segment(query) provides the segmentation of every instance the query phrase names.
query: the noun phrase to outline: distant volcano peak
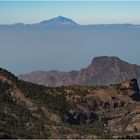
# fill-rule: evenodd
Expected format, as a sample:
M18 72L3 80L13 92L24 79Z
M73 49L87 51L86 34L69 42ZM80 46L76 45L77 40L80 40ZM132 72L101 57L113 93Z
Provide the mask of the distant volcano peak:
M42 24L46 26L59 26L64 25L75 26L79 25L77 23L70 19L62 16L60 16L62 15L58 16L48 20L45 20L39 23L40 24Z

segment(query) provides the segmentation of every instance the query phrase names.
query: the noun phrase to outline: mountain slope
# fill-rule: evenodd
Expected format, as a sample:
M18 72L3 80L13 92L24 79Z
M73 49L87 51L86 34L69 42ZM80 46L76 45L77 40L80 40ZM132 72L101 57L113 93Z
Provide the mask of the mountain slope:
M48 138L52 139L57 138L63 139L70 138L78 139L77 138L83 139L87 138L91 139L104 138L140 138L140 101L139 103L140 97L139 88L136 79L132 79L128 80L121 84L106 86L65 86L53 88L41 86L34 84L25 82L20 80L12 74L7 71L3 69L0 69L0 138L30 138L40 138L44 139Z
M53 71L46 72L44 71L37 71L23 75L19 75L19 78L24 79L22 80L29 81L34 83L41 84L47 86L53 86L70 85L74 85L78 84L83 85L107 85L111 84L120 83L128 79L133 78L137 78L138 80L139 86L140 84L140 66L136 65L133 65L121 60L120 59L116 57L112 57L102 56L103 57L98 57L94 58L89 66L80 70L80 71L63 72Z
M61 96L56 94L52 95L49 93L52 89L47 89L46 87L40 86L22 81L18 80L14 75L3 69L0 69L0 138L24 138L28 139L33 138L48 138L48 137L59 138L64 135L62 134L64 133L58 132L66 127L61 125L57 128L57 124L61 121L61 113L65 113L65 112L67 108L65 99ZM66 130L69 134L74 133L73 130L66 128ZM55 99L56 101L54 105L54 103ZM65 109L64 107L65 104Z

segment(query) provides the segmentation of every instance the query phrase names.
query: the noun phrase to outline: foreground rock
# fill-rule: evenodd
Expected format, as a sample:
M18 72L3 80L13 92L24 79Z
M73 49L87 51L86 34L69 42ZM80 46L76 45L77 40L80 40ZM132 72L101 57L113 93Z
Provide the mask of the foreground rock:
M70 138L77 139L77 138L81 139L114 138L140 138L140 96L137 80L135 79L130 79L120 84L116 84L108 86L73 86L49 87L41 86L35 84L29 83L19 80L13 75L5 70L0 69L0 132L1 130L0 137L3 138L40 138L44 139L49 138L58 138L62 139Z

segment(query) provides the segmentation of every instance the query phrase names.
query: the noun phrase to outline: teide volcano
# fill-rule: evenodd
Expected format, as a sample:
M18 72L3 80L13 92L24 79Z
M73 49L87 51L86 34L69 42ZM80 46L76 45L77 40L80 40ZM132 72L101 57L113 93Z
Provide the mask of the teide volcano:
M63 72L57 71L35 71L27 74L21 75L19 75L19 78L25 80L25 81L29 81L34 83L41 84L47 86L53 86L72 85L97 85L106 85L120 83L128 79L135 78L137 78L139 86L140 86L140 66L132 64L130 64L116 57L111 57L104 56L100 57L96 57L94 58L89 66L80 70L80 71Z
M39 23L39 25L48 26L68 26L66 25L71 26L78 26L78 24L72 20L68 18L61 16L57 16L59 17L55 17L51 19L47 20L45 20Z

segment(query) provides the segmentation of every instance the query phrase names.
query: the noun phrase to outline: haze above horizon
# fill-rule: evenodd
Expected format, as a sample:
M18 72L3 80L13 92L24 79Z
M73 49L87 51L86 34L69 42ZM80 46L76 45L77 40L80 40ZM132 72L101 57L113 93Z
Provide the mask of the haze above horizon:
M37 23L43 20L50 19L59 15L72 19L76 22L80 24L108 24L123 23L140 24L139 13L140 15L140 1L87 1L89 2L81 1L28 1L0 1L0 24L11 24L21 22L26 24L27 23Z

